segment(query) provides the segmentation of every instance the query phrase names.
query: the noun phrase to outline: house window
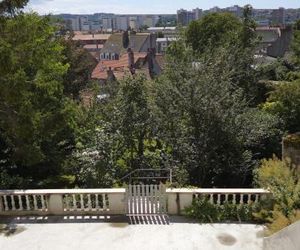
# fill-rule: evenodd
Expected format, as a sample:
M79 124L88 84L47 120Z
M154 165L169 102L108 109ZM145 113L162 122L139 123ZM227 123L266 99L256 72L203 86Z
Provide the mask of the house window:
M115 60L115 53L112 53L111 56L111 60Z

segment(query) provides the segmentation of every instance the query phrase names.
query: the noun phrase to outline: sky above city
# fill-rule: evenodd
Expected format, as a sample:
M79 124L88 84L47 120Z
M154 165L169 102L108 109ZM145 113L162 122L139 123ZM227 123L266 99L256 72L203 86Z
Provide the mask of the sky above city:
M50 14L48 13L57 14L61 13L84 14L88 14L104 12L105 13L128 14L175 14L177 10L181 8L188 9L192 9L198 7L204 9L208 9L217 6L222 8L231 6L236 4L243 6L250 3L255 8L276 8L280 7L291 8L300 8L300 0L249 0L245 1L241 0L30 0L27 9L30 10L36 11L41 14Z

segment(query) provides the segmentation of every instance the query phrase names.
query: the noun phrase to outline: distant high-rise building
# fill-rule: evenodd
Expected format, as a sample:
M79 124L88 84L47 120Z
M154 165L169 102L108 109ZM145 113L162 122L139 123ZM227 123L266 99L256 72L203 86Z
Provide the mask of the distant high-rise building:
M101 26L100 21L91 21L91 25L90 26L92 31L96 31L101 30Z
M236 5L229 7L225 9L225 11L230 13L238 17L241 17L243 14L243 8L237 5Z
M217 13L221 11L221 9L220 8L216 6L217 7L214 7L210 9L209 10L210 13Z
M154 16L148 15L150 16L145 16L143 23L143 25L147 25L145 26L151 27L155 26L156 22L156 20L155 16Z
M275 25L284 25L285 23L285 16L286 10L284 8L281 8L273 10L272 15L272 24Z
M177 11L177 22L179 25L186 26L188 25L188 11L183 9L181 9Z
M73 31L80 31L80 18L76 17L76 18L71 19L71 26Z
M195 20L201 19L203 15L203 10L198 8L197 8L193 10L193 12L195 15Z
M195 20L197 20L201 18L203 13L202 11L203 10L198 8L191 11L186 11L188 10L181 9L177 11L177 22L179 25L186 26L191 22Z
M111 30L113 29L113 25L112 18L103 18L102 21L102 26L103 30Z
M116 19L116 25L115 29L117 30L121 30L126 31L128 29L129 25L129 20L127 16L117 16Z
M134 30L137 30L139 28L138 21L136 16L133 16L129 17L129 27Z

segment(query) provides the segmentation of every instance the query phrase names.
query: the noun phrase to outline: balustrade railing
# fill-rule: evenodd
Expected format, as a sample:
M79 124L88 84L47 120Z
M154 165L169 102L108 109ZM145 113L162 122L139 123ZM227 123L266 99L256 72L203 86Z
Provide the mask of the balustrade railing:
M126 190L122 188L117 189L83 189L49 190L0 190L0 215L8 215L12 216L19 215L43 215L94 214L126 214ZM262 189L166 189L167 214L179 214L188 206L192 204L193 199L202 198L206 198L215 204L223 204L226 202L237 204L247 204L259 202L271 193Z

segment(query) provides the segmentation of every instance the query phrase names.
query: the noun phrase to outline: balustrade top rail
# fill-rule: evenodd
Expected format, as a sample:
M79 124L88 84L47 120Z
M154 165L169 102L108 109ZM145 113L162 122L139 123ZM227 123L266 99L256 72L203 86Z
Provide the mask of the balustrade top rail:
M99 193L104 194L121 193L125 193L127 189L123 188L113 188L109 189L44 189L24 190L0 190L0 195L11 195L9 194L16 195L25 195L34 194L39 195L44 194L42 195L49 194L101 194Z
M269 194L271 193L267 190L263 189L250 189L234 188L230 189L226 188L203 188L197 189L199 188L191 189L185 188L181 188L179 189L167 189L167 192L170 193L183 193L190 194L194 193L211 194Z
M0 195L7 195L14 194L12 195L42 194L100 194L125 193L127 189L123 188L112 188L110 189L50 189L18 190L0 190ZM237 188L233 189L222 188L210 189L204 188L196 189L198 188L193 189L183 188L167 188L167 193L192 193L215 194L247 194L251 193L256 194L269 194L270 192L264 189L241 189Z

